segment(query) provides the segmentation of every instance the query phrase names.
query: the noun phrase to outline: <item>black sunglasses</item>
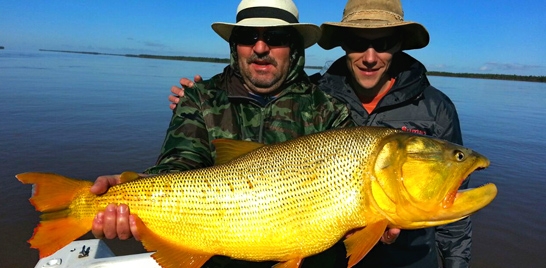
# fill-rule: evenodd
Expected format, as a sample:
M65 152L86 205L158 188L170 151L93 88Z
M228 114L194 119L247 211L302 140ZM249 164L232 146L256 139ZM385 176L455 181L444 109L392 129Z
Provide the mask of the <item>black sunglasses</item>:
M280 29L273 29L264 31L262 34L255 28L247 27L242 27L238 28L235 28L231 36L231 41L237 44L242 45L254 45L261 38L266 43L270 46L289 46L292 41L292 34L288 31Z
M343 42L344 46L349 49L353 51L360 52L366 51L370 46L374 48L375 51L380 52L384 52L389 50L396 46L399 43L400 39L398 35L392 35L380 38L371 40L364 38L353 36L346 38Z

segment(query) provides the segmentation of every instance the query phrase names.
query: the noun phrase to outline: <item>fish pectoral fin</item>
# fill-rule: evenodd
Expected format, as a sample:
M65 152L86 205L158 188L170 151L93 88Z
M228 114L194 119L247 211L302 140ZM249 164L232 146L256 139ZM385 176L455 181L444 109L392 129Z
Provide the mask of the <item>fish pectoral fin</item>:
M368 224L365 228L356 231L344 241L345 246L347 251L347 258L349 256L348 267L352 267L362 260L367 253L375 246L385 231L388 223L386 219Z
M299 268L302 263L302 258L295 258L297 259L292 259L284 262L280 262L272 266L272 268Z
M206 253L184 248L169 241L156 234L146 227L146 225L136 216L135 220L140 239L146 250L151 251L157 251L151 255L160 266L164 268L176 267L201 268L205 262L213 256L210 254Z
M136 180L142 177L137 173L132 171L124 171L120 176L120 183L124 183Z

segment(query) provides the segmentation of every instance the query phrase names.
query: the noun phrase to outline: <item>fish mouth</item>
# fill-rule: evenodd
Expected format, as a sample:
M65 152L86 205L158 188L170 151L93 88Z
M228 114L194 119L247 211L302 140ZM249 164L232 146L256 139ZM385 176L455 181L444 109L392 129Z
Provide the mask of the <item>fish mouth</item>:
M476 161L474 168L471 168L463 177L460 184L455 187L444 199L442 202L443 208L439 213L437 220L444 220L456 218L462 218L471 214L481 209L491 203L496 196L498 191L496 185L492 183L487 183L481 186L475 188L459 189L460 185L470 176L470 174L487 168L490 163L488 159L484 157L478 157L479 161Z
M427 219L415 220L410 224L402 227L409 229L415 229L443 225L451 223L464 218L476 212L491 203L497 194L497 187L492 183L488 183L477 188L469 189L459 190L455 196L452 206L446 209L442 209L434 213L434 216Z
M444 198L442 202L442 208L447 209L454 205L454 201L459 197L462 192L467 191L473 189L459 189L465 180L467 180L470 175L475 172L485 169L489 166L490 162L487 158L478 157L476 162L473 167L468 169L468 171L464 174L460 180L460 182L453 187Z
M481 209L491 203L496 196L498 191L496 185L492 183L488 183L476 188L460 190L456 193L454 200L451 206L448 208L441 210L438 215L437 220L444 220L456 218L462 218L467 216Z

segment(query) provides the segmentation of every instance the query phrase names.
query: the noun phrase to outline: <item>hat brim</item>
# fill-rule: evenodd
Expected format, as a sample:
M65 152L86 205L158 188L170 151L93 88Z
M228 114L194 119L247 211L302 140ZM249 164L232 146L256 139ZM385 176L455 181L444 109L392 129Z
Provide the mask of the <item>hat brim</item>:
M214 31L221 37L228 42L230 38L233 28L237 26L238 27L292 27L298 31L301 35L303 39L304 48L307 48L315 44L320 39L321 35L321 29L317 25L304 23L288 23L282 20L269 18L260 18L259 20L255 19L249 19L243 20L237 23L221 23L223 22L213 23L211 26Z
M343 34L345 29L373 29L396 28L400 28L403 32L403 37L401 49L403 50L418 49L427 46L430 38L428 32L424 26L418 23L412 22L403 22L389 23L373 21L365 22L359 21L357 22L326 22L321 25L322 34L318 44L324 49L328 50L340 46L344 38Z

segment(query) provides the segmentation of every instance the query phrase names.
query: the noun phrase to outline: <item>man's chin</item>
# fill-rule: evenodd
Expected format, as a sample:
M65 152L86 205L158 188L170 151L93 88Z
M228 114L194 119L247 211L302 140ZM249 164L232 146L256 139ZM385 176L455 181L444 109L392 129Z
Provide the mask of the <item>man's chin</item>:
M254 86L258 88L264 88L264 89L273 87L277 82L278 84L279 79L276 78L271 75L270 74L266 75L257 74L250 80L253 85Z
M377 78L373 77L364 77L366 78L361 78L357 81L361 88L366 89L371 89L376 88L379 82Z
M257 80L255 79L251 81L252 85L251 87L251 91L257 94L270 94L275 92L280 88L280 84L278 84L278 80L274 81L270 80L264 81L266 80Z

